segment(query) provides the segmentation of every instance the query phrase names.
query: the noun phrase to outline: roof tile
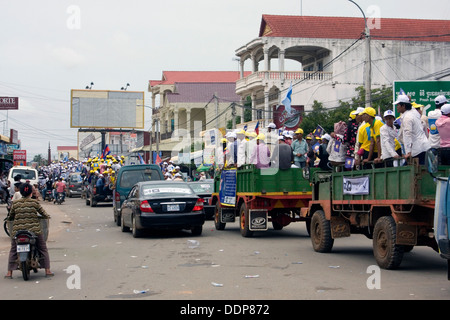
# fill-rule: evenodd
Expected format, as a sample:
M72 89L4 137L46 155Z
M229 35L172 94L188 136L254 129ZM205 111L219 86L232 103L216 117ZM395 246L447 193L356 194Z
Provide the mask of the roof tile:
M364 31L364 19L351 17L331 17L309 16L263 15L260 27L259 36L274 37L313 38L346 39L358 39ZM374 28L370 30L371 37L378 40L430 41L443 42L450 42L450 20L432 20L412 19L380 18L379 23L379 29ZM372 21L368 20L369 26Z

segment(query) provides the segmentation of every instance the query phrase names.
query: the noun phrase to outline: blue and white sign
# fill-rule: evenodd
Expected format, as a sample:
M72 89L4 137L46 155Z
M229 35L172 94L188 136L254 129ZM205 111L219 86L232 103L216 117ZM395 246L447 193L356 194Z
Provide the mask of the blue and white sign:
M220 186L219 191L219 196L221 205L228 206L235 206L236 198L236 168L232 168L230 169L224 169L221 174Z
M343 177L343 194L358 195L368 195L369 193L369 185L370 185L368 176L363 176L361 177L353 177L351 178Z

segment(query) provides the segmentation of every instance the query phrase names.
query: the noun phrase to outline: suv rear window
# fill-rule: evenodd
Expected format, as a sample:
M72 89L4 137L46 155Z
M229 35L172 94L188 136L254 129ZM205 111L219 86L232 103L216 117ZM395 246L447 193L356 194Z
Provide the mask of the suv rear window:
M147 169L143 170L128 170L123 172L120 182L120 187L125 188L130 188L135 184L138 182L144 181L161 180L160 176L159 171L150 169Z
M22 179L29 180L37 180L36 173L34 170L18 169L13 169L12 176L11 174L12 178L20 174L21 175Z

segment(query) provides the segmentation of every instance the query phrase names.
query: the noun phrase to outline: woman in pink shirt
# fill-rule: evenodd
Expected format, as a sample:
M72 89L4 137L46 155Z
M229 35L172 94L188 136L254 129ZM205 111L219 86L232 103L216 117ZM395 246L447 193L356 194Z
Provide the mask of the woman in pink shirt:
M440 146L441 164L446 165L450 165L450 104L446 104L441 107L442 116L437 119L435 123L439 133L440 137Z

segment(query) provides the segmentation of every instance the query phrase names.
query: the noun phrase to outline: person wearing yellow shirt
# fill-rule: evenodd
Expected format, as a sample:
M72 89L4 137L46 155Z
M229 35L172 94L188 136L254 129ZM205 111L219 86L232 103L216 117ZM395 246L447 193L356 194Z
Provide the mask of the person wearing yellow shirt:
M384 124L382 121L375 118L376 112L374 108L370 107L366 107L361 113L363 120L366 123L359 128L358 137L359 135L358 142L360 145L360 149L358 153L359 157L356 162L358 164L363 163L364 168L370 168L367 162L373 161L376 163L381 162L381 158L378 156L381 155L381 150L380 129Z

